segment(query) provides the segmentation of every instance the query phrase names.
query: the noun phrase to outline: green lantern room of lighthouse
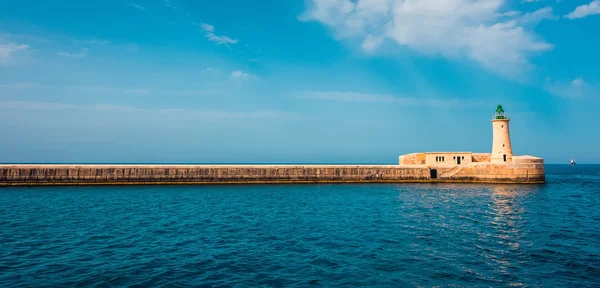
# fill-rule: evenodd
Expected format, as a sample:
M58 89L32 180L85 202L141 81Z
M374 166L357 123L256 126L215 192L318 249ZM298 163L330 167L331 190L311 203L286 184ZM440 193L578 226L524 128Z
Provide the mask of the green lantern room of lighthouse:
M507 119L507 117L505 117L503 107L502 109L502 105L497 105L497 108L495 112L495 118L493 119Z

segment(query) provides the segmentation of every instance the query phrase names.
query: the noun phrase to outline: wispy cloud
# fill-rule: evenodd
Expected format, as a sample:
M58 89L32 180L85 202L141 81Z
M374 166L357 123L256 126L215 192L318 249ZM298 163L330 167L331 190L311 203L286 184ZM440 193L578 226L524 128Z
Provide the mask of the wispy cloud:
M383 43L384 39L383 37L379 36L374 36L370 34L369 33L364 39L361 46L364 51L368 53L371 53L375 51L377 47L378 47Z
M532 12L527 13L520 17L516 18L517 22L523 25L536 25L540 22L544 20L555 20L559 18L553 14L553 8L549 6L547 6Z
M219 94L219 90L210 89L204 90L200 89L196 90L191 89L193 90L175 90L165 91L161 90L164 94L169 95L193 96L196 95L212 95Z
M310 92L305 92L295 97L298 99L321 100L333 101L354 102L368 102L391 103L402 103L408 101L413 101L413 98L400 98L389 95L381 94L371 94L352 92L332 92L312 91L308 91Z
M124 89L123 92L127 94L149 94L153 92L153 90L149 88L132 88L128 89Z
M236 71L232 71L231 76L235 78L243 77L247 77L251 75L240 70L234 70Z
M487 104L482 101L451 99L421 98L411 97L399 97L387 94L376 94L353 92L309 91L296 94L294 98L298 99L309 100L327 101L348 102L384 103L401 105L422 106L479 106Z
M111 94L138 94L136 95L145 94L149 94L155 91L151 88L143 87L116 87L104 85L61 85L54 88L59 89L64 91L88 94L104 94L102 93Z
M212 89L197 89L179 90L159 89L148 87L116 87L105 85L52 85L54 86L44 84L24 82L18 83L0 83L0 91L28 90L43 89L54 89L69 92L88 94L113 94L147 95L152 94L170 96L183 96L206 95L212 95L219 94L220 91Z
M544 88L549 92L557 96L569 98L574 98L597 97L600 93L600 86L591 84L586 81L581 77L576 78L570 81L554 81L551 77L546 77Z
M72 42L78 45L107 45L111 44L111 41L101 39L93 38L88 40L78 39L71 39Z
M0 84L0 89L22 90L41 89L46 89L53 88L53 86L38 84L39 83L19 82L21 83L16 83Z
M84 48L79 52L76 53L64 52L65 51L57 53L59 56L75 58L82 58L87 56L88 54L88 49L86 48Z
M521 14L521 12L520 11L510 10L512 11L505 12L500 14L500 16L507 17L513 17Z
M0 101L0 109L15 110L32 110L53 111L72 110L87 111L110 112L142 113L151 114L164 114L177 116L185 114L199 118L218 119L260 119L271 118L294 117L293 113L278 111L258 111L244 112L221 110L210 110L179 108L163 108L155 109L133 106L109 104L97 104L87 105L53 102L29 101Z
M200 27L206 32L214 32L214 26L208 24L202 23L201 22Z
M176 8L177 7L172 4L172 0L163 0L163 2L165 5L167 7L171 9L174 9L175 11Z
M0 41L0 63L8 61L11 57L14 54L20 51L23 51L29 49L30 47L29 45L13 43L14 42L3 42L1 38Z
M92 39L86 42L89 44L96 45L94 44L101 45L106 45L111 43L111 42L107 40L103 40L97 39L93 38L95 39Z
M47 44L51 41L50 40L44 37L37 35L33 35L21 33L14 34L10 33L0 33L0 44L3 43L12 42L16 43L21 42L29 43L31 45L32 43L39 44Z
M225 44L235 44L239 41L237 40L235 40L227 36L219 36L215 35L212 33L207 33L206 37L211 41L217 43L218 45Z
M137 9L141 11L146 12L146 8L145 7L140 5L136 3L131 2L131 3L128 4L128 5Z
M212 72L214 69L210 67L206 68L202 70L203 73Z
M199 25L201 28L205 33L205 37L210 41L214 42L218 45L222 45L222 44L226 45L231 44L235 44L239 41L226 36L219 36L214 33L215 29L214 26L204 23L202 23ZM197 25L196 23L193 24Z
M574 87L580 87L585 83L583 79L584 78L577 78L572 81L571 80L571 85Z
M565 18L572 19L584 18L584 17L597 14L600 14L600 0L594 0L588 4L579 6L572 12L564 16Z

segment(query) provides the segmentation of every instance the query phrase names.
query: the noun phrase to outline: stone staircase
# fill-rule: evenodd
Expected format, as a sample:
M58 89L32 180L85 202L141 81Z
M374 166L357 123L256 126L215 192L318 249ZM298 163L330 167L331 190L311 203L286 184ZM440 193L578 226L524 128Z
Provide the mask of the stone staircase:
M457 174L459 172L463 169L463 166L455 166L455 167L447 171L442 173L439 177L440 178L450 178Z

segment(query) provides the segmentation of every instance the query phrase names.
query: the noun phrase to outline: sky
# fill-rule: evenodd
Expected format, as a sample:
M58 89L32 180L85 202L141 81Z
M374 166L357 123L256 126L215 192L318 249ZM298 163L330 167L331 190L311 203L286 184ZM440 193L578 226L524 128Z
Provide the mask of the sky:
M459 151L490 152L492 143L492 117L497 105L502 104L510 120L511 140L514 154L544 157L546 163L566 163L573 158L579 163L600 163L600 133L598 113L600 101L600 0L427 0L289 0L235 1L149 0L61 1L0 0L0 163L397 163L399 154L430 151Z

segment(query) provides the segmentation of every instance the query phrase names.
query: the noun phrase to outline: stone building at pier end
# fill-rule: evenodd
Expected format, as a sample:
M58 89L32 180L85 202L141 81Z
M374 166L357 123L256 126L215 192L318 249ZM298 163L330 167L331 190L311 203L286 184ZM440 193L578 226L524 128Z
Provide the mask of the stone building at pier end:
M430 173L430 179L450 180L469 179L479 180L494 179L490 182L521 182L525 183L534 182L541 183L545 182L545 175L544 162L542 158L527 155L517 156L513 154L509 125L510 119L504 112L502 105L498 105L492 120L492 146L491 153L453 152L431 152L407 154L399 157L399 165L403 167L419 167L426 166Z
M545 172L543 159L531 156L514 156L510 138L509 125L510 119L505 115L501 105L499 105L492 120L492 153L452 152L437 152L415 153L399 156L399 164L383 165L302 165L298 164L278 165L217 165L195 164L0 164L0 186L94 185L163 185L238 184L290 184L313 183L425 183L429 182L530 184L545 183Z

